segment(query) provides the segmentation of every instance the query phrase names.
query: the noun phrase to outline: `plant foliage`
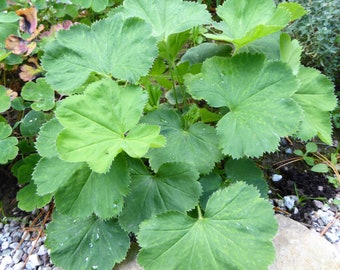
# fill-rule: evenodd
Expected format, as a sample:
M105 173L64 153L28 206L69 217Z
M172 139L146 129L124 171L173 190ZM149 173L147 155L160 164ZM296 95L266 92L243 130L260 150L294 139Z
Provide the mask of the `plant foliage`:
M130 244L129 236L133 234L141 248L137 262L146 269L267 269L275 257L272 240L278 228L267 195L268 187L263 175L253 158L277 150L281 137L292 135L306 141L316 136L330 145L332 131L329 112L337 105L332 82L316 70L302 66L300 60L302 49L298 42L280 31L289 24L304 15L304 9L296 3L284 3L277 6L270 0L230 0L217 7L217 21L213 20L203 1L164 0L72 1L49 1L50 9L44 1L32 1L36 6L24 9L20 0L1 8L7 11L0 16L0 59L5 72L12 74L12 68L26 82L18 89L11 89L10 85L0 86L0 164L14 163L12 170L22 187L17 196L20 208L29 211L53 202L55 209L52 222L48 225L46 245L50 248L53 262L64 269L110 269L125 258Z

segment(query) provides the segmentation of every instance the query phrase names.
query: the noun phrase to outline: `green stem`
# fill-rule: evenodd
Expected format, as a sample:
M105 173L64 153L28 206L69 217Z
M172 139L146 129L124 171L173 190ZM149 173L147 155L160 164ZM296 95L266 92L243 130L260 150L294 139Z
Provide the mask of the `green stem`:
M195 206L197 207L198 216L199 220L203 220L203 217L201 209L199 205Z

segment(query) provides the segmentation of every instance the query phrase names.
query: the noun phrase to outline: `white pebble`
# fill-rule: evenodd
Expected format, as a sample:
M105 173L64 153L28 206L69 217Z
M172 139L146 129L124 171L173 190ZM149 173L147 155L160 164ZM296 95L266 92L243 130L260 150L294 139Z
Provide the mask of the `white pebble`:
M3 257L1 263L1 265L8 265L12 263L12 259L11 256L7 255L8 256Z
M290 210L292 210L293 209L295 204L298 200L298 197L294 195L290 195L288 196L284 196L283 201L284 199L284 205Z
M33 254L29 256L29 262L30 262L32 266L36 267L42 265L43 262L42 261L39 257L38 254Z
M282 175L277 174L273 174L272 176L272 180L273 182L277 182L281 180L282 180Z
M23 253L23 251L19 249L19 250L16 251L13 257L13 262L17 264L21 260Z
M3 242L1 246L1 249L4 250L8 248L10 244L7 240L6 242Z
M339 241L339 240L338 236L330 232L326 232L325 235L325 236L329 242L330 241L332 243L334 243L338 241Z
M24 262L20 262L18 263L13 266L13 270L22 270L24 267Z
M38 252L36 253L40 256L44 255L48 253L46 248L43 244L41 247L40 245Z

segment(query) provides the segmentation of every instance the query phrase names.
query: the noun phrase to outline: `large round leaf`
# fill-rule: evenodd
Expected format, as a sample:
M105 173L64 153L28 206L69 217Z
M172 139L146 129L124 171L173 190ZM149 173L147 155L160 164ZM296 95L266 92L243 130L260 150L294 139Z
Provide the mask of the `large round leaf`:
M170 161L173 162L183 162L192 163L200 173L209 173L213 168L216 162L218 162L222 157L221 152L218 146L218 139L215 128L202 123L195 123L187 129L185 129L180 116L173 110L165 110L159 109L142 118L142 121L151 124L161 126L161 133L167 140L165 147L154 149L150 149L146 156L150 158L150 164L153 169L156 170L163 164Z
M67 93L71 92L82 85L92 72L106 76L111 75L119 79L135 82L142 76L146 75L157 55L156 39L151 34L151 30L150 26L140 19L134 18L124 19L119 15L94 23L91 28L81 24L73 26L70 30L58 32L57 38L47 46L42 62L43 67L47 71L46 80L54 88L61 92Z
M230 111L218 122L217 129L223 153L231 155L235 158L246 156L259 156L265 152L270 152L276 150L279 143L280 137L290 135L298 129L301 114L301 110L292 97L297 89L297 82L290 68L284 63L277 61L266 61L263 55L240 54L230 58L214 57L205 61L202 66L202 73L186 78L186 84L193 97L197 99L205 99L212 107L228 107Z
M315 69L303 67L301 65L297 77L300 82L298 90L293 97L303 110L303 120L301 123L301 127L297 135L304 140L308 140L317 135L326 143L330 145L332 144L332 140L331 135L332 131L332 127L329 110L330 112L335 108L337 101L334 91L334 87L331 81L325 76Z
M169 35L182 32L190 29L195 26L210 23L210 16L205 5L179 0L126 0L123 4L125 8L124 15L131 17L138 17L143 19L153 27L153 34L160 40L164 39L166 40Z
M147 152L150 147L160 147L165 143L164 137L159 135L160 129L158 126L154 126L143 124L138 124L148 97L146 93L139 87L135 86L120 87L113 80L105 79L92 84L88 87L83 95L75 95L68 98L58 107L56 115L59 121L65 128L59 135L57 139L57 149L62 159L73 162L80 162L85 161L90 165L91 169L99 173L104 173L108 171L113 160L121 151L125 151L130 157L141 157Z
M190 164L182 163L168 163L161 166L154 176L144 166L133 167L139 171L132 174L131 191L126 199L125 206L122 213L118 219L123 228L128 231L137 232L139 224L144 220L149 218L153 215L165 212L170 210L187 211L193 208L197 203L202 190L200 185L197 180L199 176L196 170Z
M273 260L275 253L272 240L277 230L277 224L272 212L272 206L267 202L259 197L258 191L253 187L240 182L225 189L215 192L208 201L204 217L196 219L179 212L169 212L152 218L142 223L138 237L138 241L142 248L138 258L138 263L146 269L151 270L165 269L172 270L240 269L255 270L266 269Z
M54 263L66 270L85 269L111 270L116 263L122 261L126 255L130 243L128 235L119 226L116 221L112 220L106 221L93 216L86 219L74 219L54 211L53 220L49 225L48 224L46 246L52 250L50 255Z

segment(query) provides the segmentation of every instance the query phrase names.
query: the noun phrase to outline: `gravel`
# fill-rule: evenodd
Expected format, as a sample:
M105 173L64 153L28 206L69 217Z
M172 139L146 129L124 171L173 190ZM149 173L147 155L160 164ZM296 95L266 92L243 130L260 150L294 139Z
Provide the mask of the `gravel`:
M29 232L24 230L27 223L27 218L25 217L21 219L10 219L6 222L0 222L0 270L62 270L61 268L54 266L49 257L49 251L44 244L46 236L37 239L37 232ZM333 200L335 199L340 200L340 193L333 199L330 199L326 202L315 200L313 202L317 209L309 213L310 217L312 221L309 225L310 229L316 231L331 243L340 249L340 206L333 204ZM290 209L298 210L294 207L297 201L296 196L292 195L277 201L276 202L282 210L291 211ZM30 253L33 248L32 254Z
M9 218L7 222L0 222L0 270L61 270L61 268L54 266L49 257L49 250L44 245L45 235L38 239L36 239L38 231L30 232L24 230L27 223L28 216L20 219L16 218L11 220Z

